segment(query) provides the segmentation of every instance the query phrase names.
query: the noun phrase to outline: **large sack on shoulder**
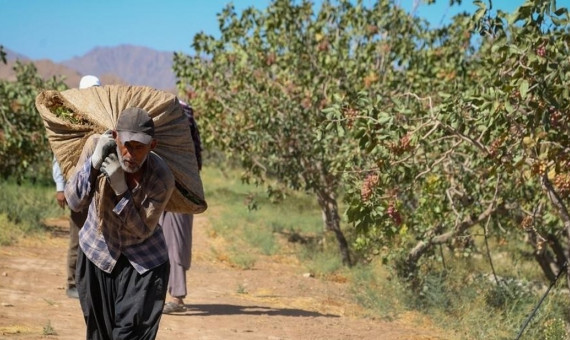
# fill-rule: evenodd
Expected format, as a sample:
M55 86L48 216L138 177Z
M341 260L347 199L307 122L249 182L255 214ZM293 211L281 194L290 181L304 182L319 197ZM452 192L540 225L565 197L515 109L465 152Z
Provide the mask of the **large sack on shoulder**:
M176 178L176 187L166 208L167 211L195 214L203 212L207 209L201 178L199 172L188 121L178 100L173 94L142 86L109 85L101 87L93 87L85 89L71 89L59 92L51 90L41 92L36 98L36 106L42 116L50 145L66 179L72 175L84 145L89 137L94 134L100 134L109 129L114 129L120 113L126 108L137 107L145 109L155 121L155 136L159 144L153 151L164 159Z

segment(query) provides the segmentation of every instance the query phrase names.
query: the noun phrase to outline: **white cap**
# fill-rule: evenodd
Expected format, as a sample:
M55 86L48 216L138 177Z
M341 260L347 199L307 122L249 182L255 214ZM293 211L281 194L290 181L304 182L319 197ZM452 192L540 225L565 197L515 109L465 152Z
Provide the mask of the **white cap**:
M88 88L94 86L101 86L101 84L99 78L95 76L91 75L86 75L81 78L79 86L79 89L83 89Z

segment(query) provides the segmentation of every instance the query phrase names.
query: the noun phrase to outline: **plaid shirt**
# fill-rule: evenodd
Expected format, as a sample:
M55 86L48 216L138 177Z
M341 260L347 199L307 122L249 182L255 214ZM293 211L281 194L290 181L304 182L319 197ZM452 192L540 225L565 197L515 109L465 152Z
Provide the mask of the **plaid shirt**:
M77 170L67 183L65 190L65 196L70 209L78 211L89 205L88 217L79 233L79 241L81 249L89 259L103 271L111 273L120 255L124 254L140 275L168 261L168 253L162 230L158 221L174 189L174 177L165 162L157 155L151 152L143 165L144 175L141 183L121 197L116 197L106 180L104 185L97 185L98 181L90 181L91 172L95 171L91 165L91 150L80 157ZM86 160L81 163L82 158ZM101 201L98 205L99 197Z

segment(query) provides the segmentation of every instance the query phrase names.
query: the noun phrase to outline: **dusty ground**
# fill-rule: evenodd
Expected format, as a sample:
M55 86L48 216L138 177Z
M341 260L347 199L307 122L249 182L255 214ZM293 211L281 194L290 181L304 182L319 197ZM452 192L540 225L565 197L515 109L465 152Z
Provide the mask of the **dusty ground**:
M401 319L389 322L364 317L362 311L348 300L347 284L320 280L304 276L302 270L293 257L266 258L257 261L253 270L241 270L227 265L220 257L220 252L212 252L223 242L209 231L207 215L198 215L195 219L193 264L188 276L189 295L186 300L189 311L180 315L163 315L157 339L331 339L455 339L413 314L404 315ZM45 239L27 239L14 246L0 248L0 339L45 339L76 340L85 338L85 330L78 300L67 298L65 294L66 269L67 226L65 220L51 220L51 236Z

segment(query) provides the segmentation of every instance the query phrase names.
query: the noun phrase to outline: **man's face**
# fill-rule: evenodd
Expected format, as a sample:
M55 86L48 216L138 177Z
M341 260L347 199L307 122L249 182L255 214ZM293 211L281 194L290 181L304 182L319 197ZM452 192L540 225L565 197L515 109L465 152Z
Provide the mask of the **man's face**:
M138 171L142 166L146 160L150 151L153 149L156 144L155 140L148 144L144 144L136 141L129 141L123 144L119 137L115 134L115 140L117 144L117 150L118 156L121 166L125 172L130 173L134 173Z

